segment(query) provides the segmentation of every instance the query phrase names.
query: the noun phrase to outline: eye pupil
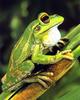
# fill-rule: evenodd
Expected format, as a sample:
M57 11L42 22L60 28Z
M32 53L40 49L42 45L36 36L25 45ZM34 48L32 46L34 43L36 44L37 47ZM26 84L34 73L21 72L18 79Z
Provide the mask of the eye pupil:
M44 23L49 23L49 16L46 15L41 17L41 21Z

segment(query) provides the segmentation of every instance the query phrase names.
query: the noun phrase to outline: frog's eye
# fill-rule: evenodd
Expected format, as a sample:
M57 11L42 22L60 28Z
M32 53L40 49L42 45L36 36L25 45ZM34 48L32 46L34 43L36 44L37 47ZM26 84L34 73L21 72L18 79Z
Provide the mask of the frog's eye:
M50 22L49 15L47 13L43 13L40 17L41 23L42 21L45 25L46 24Z
M38 24L34 29L34 31L38 32L38 30L39 32L41 28Z

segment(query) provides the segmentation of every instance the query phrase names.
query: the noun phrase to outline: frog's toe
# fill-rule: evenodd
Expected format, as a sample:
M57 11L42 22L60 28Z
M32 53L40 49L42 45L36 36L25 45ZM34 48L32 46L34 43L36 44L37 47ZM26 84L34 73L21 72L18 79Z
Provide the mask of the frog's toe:
M69 60L74 60L74 58L70 55L71 56L65 55L62 57Z
M61 40L59 40L58 44L60 45L61 43L61 45L65 46L65 42Z
M49 78L53 76L53 72L40 72L42 73L38 73L37 75L30 77L27 78L23 80L24 82L29 83L37 83L41 84L44 88L48 88L52 83L53 82L51 78Z
M58 44L59 49L61 46L61 48L65 46L67 42L68 44L69 40L69 39L64 37L60 39L58 43Z
M71 53L71 49L67 50L61 51L61 54L64 54Z
M40 74L36 76L38 80L38 81L44 88L48 88L53 82L54 81L50 78L54 75L53 72L44 72L40 73Z
M52 72L41 72L40 75L50 76L54 76L54 73Z
M51 85L52 81L48 76L37 75L39 76L36 76L36 83L37 81L40 85L41 83L41 87L42 86L47 89L47 88Z
M69 42L69 39L65 37L62 37L61 40L65 42Z
M42 80L43 79L38 78L37 80L40 85L41 83L41 87L42 86L46 89L49 87L47 83Z

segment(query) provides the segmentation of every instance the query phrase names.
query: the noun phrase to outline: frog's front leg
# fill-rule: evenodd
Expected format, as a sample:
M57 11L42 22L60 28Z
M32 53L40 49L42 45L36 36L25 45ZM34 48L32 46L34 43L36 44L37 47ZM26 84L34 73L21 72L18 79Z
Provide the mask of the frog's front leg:
M40 46L40 45L37 44L34 49L32 57L32 61L35 63L44 64L53 64L59 61L64 58L72 60L74 58L71 56L72 57L65 55L65 52L60 52L55 55L44 55ZM68 51L66 52L70 52L72 51Z
M69 41L69 39L65 37L62 37L57 44L57 45L59 48L63 48Z

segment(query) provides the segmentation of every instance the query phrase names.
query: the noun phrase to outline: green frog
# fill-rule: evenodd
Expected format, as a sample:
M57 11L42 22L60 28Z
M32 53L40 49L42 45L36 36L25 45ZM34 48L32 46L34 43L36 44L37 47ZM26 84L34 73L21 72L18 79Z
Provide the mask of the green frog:
M52 15L49 15L45 12L43 12L39 14L37 19L32 22L28 25L26 29L20 38L15 45L12 51L11 56L9 62L9 64L6 75L2 78L2 80L3 86L2 84L3 91L7 90L12 91L16 90L18 88L23 84L26 83L39 82L43 87L47 88L48 86L48 85L45 81L52 83L52 81L49 77L49 76L53 76L55 74L52 72L43 72L39 74L39 73L32 76L32 72L35 68L35 63L38 64L42 64L44 65L49 64L53 64L63 59L64 58L70 59L72 60L73 58L68 56L63 53L67 52L65 51L59 52L54 55L46 55L47 51L48 51L52 50L49 48L51 48L59 42L61 38L61 35L58 29L58 27L64 20L65 19L61 16L56 14ZM66 51L68 52L70 52L71 51Z

